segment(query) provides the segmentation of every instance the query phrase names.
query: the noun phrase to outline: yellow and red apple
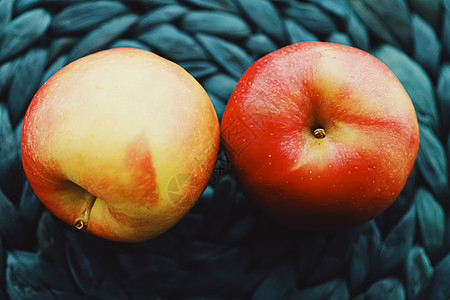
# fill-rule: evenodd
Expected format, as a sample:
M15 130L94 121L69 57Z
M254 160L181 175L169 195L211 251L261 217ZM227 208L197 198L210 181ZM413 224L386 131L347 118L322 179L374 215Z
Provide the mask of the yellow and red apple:
M342 228L362 223L378 215L391 205L403 188L415 162L419 144L418 124L414 107L402 84L384 64L368 53L349 46L320 42L303 42L284 47L261 58L252 65L241 78L232 94L222 119L222 138L228 153L234 162L235 172L246 193L268 216L289 227L307 229L327 229Z
M119 48L99 52L74 61L56 73L41 87L32 100L24 119L21 140L21 150L24 169L31 186L44 205L59 218L100 237L117 241L133 242L146 240L161 234L176 224L189 210L205 188L214 166L220 139L220 131L218 119L211 102L201 85L180 66L148 51L128 48Z

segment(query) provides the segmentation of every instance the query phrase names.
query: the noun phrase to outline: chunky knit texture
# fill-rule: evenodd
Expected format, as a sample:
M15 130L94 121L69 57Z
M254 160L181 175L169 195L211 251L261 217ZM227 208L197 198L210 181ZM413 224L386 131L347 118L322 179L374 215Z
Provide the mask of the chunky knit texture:
M450 153L450 0L444 0L194 0L157 0L101 1L59 0L0 0L0 297L15 299L363 299L450 299L450 202L448 161ZM372 53L387 64L405 86L416 108L420 125L421 141L417 161L406 186L392 207L374 220L355 228L338 232L300 232L288 231L271 223L248 202L237 184L226 155L221 151L209 185L191 212L172 230L151 241L135 244L112 243L75 230L56 219L42 206L27 183L21 167L19 140L21 124L26 108L40 85L56 71L73 60L102 49L124 46L150 50L183 66L205 87L220 117L238 79L252 62L267 53L289 44L309 40L329 41L351 45Z

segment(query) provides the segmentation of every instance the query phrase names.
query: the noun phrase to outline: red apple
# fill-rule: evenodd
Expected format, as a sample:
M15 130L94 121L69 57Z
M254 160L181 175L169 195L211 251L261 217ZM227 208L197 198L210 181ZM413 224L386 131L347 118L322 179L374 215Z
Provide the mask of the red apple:
M368 53L352 47L324 42L303 42L284 47L265 56L257 61L244 73L231 96L224 113L221 126L222 138L227 151L233 160L236 174L245 192L267 215L284 225L294 228L309 229L326 229L343 228L364 222L378 215L391 205L403 188L415 162L419 143L418 123L413 105L402 84L384 64Z
M103 51L84 57L66 66L50 78L39 90L32 100L24 119L21 140L21 150L24 170L31 186L43 204L60 219L101 237L115 241L134 242L141 241L157 236L172 227L187 213L206 186L215 163L220 137L219 122L209 97L197 81L178 65L147 51L128 48L122 48Z

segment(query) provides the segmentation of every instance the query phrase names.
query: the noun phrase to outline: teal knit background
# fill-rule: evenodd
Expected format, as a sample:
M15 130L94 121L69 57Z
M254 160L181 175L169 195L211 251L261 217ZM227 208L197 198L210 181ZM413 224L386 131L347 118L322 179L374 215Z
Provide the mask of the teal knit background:
M313 299L425 299L450 299L450 201L448 161L450 157L450 0L444 0L165 0L95 1L65 0L0 0L0 299ZM21 124L26 108L40 85L60 68L76 59L99 50L124 46L150 50L181 65L203 85L213 102L219 118L237 81L249 65L263 55L288 44L308 40L317 40L348 44L370 52L387 64L405 86L415 106L420 124L421 142L416 164L403 191L392 207L375 219L355 228L337 232L301 232L289 231L271 223L254 208L238 187L226 155L221 151L209 185L190 213L170 231L153 240L135 244L112 243L75 230L53 217L39 202L26 180L21 165L19 140Z

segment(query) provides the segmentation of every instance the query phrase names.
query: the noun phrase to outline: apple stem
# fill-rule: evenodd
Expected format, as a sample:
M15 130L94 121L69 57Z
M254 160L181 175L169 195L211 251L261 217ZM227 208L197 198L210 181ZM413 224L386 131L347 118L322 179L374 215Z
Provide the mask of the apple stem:
M78 229L79 230L81 230L87 227L87 226L91 211L96 199L96 197L92 195L90 195L89 199L85 202L85 206L83 209L82 213L74 222L74 227Z
M322 128L316 128L313 132L314 137L320 139L322 139L326 137L326 134L324 129Z

